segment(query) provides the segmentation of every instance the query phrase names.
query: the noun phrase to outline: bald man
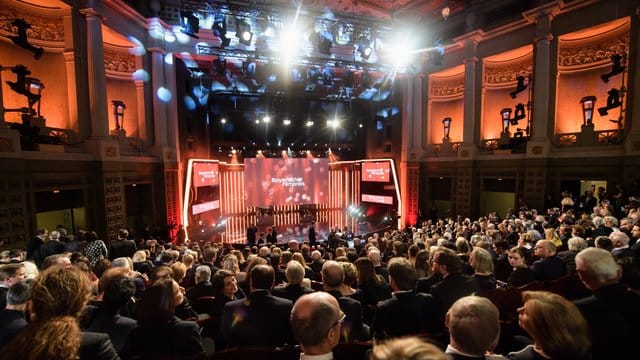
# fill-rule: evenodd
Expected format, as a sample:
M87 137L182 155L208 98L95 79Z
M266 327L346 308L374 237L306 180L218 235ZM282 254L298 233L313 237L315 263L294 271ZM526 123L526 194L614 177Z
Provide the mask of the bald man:
M345 316L340 309L338 302L335 297L325 292L317 292L301 296L293 307L291 313L290 321L294 336L298 341L303 352L300 358L302 360L312 357L316 359L333 359L332 349L339 343L342 324L344 322Z
M535 256L539 259L532 264L531 269L534 273L536 280L543 281L549 281L558 279L566 275L566 263L556 256L557 247L549 240L539 240L535 245L534 252Z

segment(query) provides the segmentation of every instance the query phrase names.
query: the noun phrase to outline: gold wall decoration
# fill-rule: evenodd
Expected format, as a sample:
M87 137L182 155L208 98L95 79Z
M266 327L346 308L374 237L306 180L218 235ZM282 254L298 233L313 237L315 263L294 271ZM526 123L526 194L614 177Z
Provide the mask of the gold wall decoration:
M135 57L129 54L125 54L118 52L105 48L104 51L104 62L105 70L123 73L133 73L136 69L135 61Z
M64 42L64 26L62 17L45 17L23 12L14 8L4 7L6 8L0 8L0 30L12 34L16 34L17 30L11 23L16 19L23 19L32 26L27 31L28 40L34 40L46 42Z
M630 46L630 38L628 32L616 37L605 39L601 41L596 41L586 46L580 47L564 47L560 44L558 64L562 67L575 67L584 66L596 63L609 62L612 55L628 53Z
M484 72L484 83L492 84L511 83L516 82L518 76L528 77L532 72L533 66L529 58L526 62L522 62L502 67L485 67Z
M459 79L443 81L434 81L430 89L430 95L434 97L447 97L457 95L462 95L464 91L464 78L460 77Z

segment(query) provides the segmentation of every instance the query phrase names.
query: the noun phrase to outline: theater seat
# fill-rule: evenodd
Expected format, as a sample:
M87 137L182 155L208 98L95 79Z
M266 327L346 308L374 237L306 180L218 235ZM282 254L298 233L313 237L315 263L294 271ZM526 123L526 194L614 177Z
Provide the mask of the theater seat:
M198 298L191 302L191 307L199 314L210 314L215 299L215 297L211 296L206 296Z
M365 342L343 343L338 344L333 350L334 358L336 360L348 359L359 360L367 360L369 357L369 353L373 345L373 341L367 341Z

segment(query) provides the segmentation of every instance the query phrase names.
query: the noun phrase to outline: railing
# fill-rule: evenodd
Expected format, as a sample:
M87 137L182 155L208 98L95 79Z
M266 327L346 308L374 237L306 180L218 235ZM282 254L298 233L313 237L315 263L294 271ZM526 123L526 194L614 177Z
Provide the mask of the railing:
M570 133L556 134L555 137L555 145L560 147L583 146L606 145L610 145L621 144L624 139L624 133L620 130L605 130L601 131L591 131Z
M456 155L459 149L463 142L444 142L437 144L431 144L430 148L427 151L427 155L429 156L450 155Z

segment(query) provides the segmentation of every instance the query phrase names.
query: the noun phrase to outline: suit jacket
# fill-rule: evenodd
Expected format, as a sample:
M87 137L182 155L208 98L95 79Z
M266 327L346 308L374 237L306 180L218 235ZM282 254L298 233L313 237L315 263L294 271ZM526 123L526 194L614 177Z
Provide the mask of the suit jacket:
M105 333L108 334L113 346L118 353L122 354L128 339L129 335L133 329L137 327L137 321L131 318L122 316L118 314L112 315L107 314L102 308L91 305L88 305L85 309L84 319L81 325L84 331Z
M575 257L579 251L575 250L567 250L565 251L559 252L556 256L560 259L566 264L567 274L574 274L576 271Z
M174 317L173 322L164 326L159 327L155 326L139 326L130 333L129 341L124 352L127 356L142 356L146 358L174 356L195 356L204 353L198 323L191 321L184 321Z
M293 342L293 337L289 321L291 310L293 305L291 301L271 295L268 290L261 289L251 292L248 298L229 302L224 307L221 318L219 336L220 343L216 343L216 348L243 346L253 346L274 347Z
M372 336L377 339L393 338L408 335L440 331L441 327L438 320L438 310L435 302L432 296L428 294L419 293L414 290L395 293L390 299L379 302L375 311L371 328Z
M592 352L593 360L606 359L620 359L627 358L627 354L633 353L636 349L635 342L640 331L640 296L628 290L620 283L603 287L593 292L592 296L574 301L575 305L579 308L590 326L592 334Z
M549 281L558 279L565 275L566 275L567 269L566 265L561 259L556 256L551 256L546 258L535 261L531 266L531 269L534 273L536 280L543 281Z
M207 296L215 296L215 290L210 281L206 281L199 283L195 286L186 291L185 296L189 299L190 303L199 298Z
M47 257L52 255L64 253L65 251L65 244L58 240L50 240L40 245L40 255L43 261Z
M346 315L345 320L342 325L341 338L341 342L352 342L360 340L365 340L366 336L363 326L363 317L362 306L360 302L347 296L343 296L339 290L329 290L328 293L336 298L342 311Z
M302 295L314 292L312 289L300 286L300 285L289 284L285 286L277 287L272 289L272 294L275 296L287 299L295 303Z
M79 353L81 360L87 359L94 360L119 360L120 358L113 346L108 335L106 334L94 332L82 332Z
M10 342L20 330L26 326L27 322L24 313L20 311L4 309L0 311L0 349Z
M430 276L423 278L419 278L417 281L416 287L416 291L427 294L429 294L432 286L439 282L443 279L441 275L439 273L435 273Z
M439 312L440 327L444 327L444 318L446 313L454 302L460 298L466 296L471 295L479 291L479 286L474 278L460 273L450 273L441 281L432 286L430 292L433 296L437 305Z

